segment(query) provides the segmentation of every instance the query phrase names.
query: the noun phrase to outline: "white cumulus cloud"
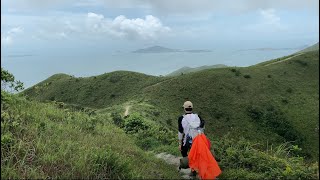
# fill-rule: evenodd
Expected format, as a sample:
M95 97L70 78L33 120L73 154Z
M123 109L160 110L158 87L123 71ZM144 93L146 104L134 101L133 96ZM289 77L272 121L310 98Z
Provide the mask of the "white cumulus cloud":
M96 13L89 12L88 14L88 18L91 18L100 20L104 19L104 16L99 14L94 14Z
M104 33L110 36L131 39L141 39L145 40L150 39L155 39L164 34L170 32L170 28L163 25L159 19L151 15L147 15L144 19L138 18L134 19L130 19L122 15L118 16L113 19L104 18L104 16L99 14L92 13L88 13L87 20L87 27L91 32L98 33Z

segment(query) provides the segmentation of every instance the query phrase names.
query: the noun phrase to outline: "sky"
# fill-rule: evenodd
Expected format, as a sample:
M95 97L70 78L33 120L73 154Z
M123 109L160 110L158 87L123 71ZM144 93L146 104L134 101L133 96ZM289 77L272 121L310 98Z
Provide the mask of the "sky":
M106 54L126 53L142 48L157 45L178 49L240 49L263 48L295 48L313 44L319 41L319 0L203 0L73 0L1 0L1 59L5 61L2 65L23 77L23 64L30 63L34 71L41 71L40 63L52 66L56 62L61 66L65 63L79 59L78 63L83 64L97 57L101 57ZM66 71L77 74L77 72L69 69L54 69L58 71ZM110 68L105 71L117 70L117 68ZM53 57L60 57L59 61ZM45 76L55 72L53 70ZM89 74L91 73L84 73L79 75ZM85 67L82 71L86 71Z

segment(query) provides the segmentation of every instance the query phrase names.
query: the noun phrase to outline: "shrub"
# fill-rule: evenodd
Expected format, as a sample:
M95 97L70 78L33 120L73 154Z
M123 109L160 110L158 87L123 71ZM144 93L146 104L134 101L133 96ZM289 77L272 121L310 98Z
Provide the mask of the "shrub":
M243 76L245 77L243 78L248 78L246 79L251 78L251 76L247 74Z
M172 124L172 120L171 119L167 119L166 122L170 127Z
M249 106L247 109L247 110L249 117L250 117L255 120L258 120L262 118L263 114L262 110L258 107L254 106Z
M142 116L139 115L141 114L136 113L132 113L129 117L125 119L124 124L124 128L126 133L136 133L140 130L145 130L149 128L149 127L144 121Z
M113 121L115 125L117 125L119 127L124 127L124 121L121 116L120 114L113 112L111 115Z
M288 100L286 99L282 99L282 103L287 104L288 104Z
M46 124L45 122L40 122L42 123L38 124L38 129L42 131L45 130Z
M6 70L1 67L1 90L10 91L8 90L15 91L19 91L24 89L23 84L21 81L16 81L14 75L10 73L10 72ZM9 88L9 89L6 88L10 87Z
M159 116L160 114L160 112L158 111L154 111L152 112L154 116Z
M258 107L250 106L247 108L247 112L249 116L250 117L261 125L267 128L271 131L278 134L278 135L282 137L287 141L294 141L298 144L300 144L303 139L303 136L296 130L293 127L289 122L284 114L284 113L279 110L277 110L274 106L270 105L270 106L264 108Z
M109 79L110 82L115 83L119 82L121 80L121 76L116 75L112 75Z
M9 147L13 145L14 141L14 139L11 133L7 133L5 134L1 134L1 147Z
M238 69L235 73L236 76L240 76L241 74L241 73Z
M64 108L64 106L65 106L63 102L56 102L58 108Z
M286 88L286 92L291 93L293 92L292 88L288 88L287 90Z
M293 61L301 65L302 66L307 66L309 64L307 62L300 60L297 60Z
M303 157L297 157L294 152L295 150L300 151L299 147L286 143L267 150L267 152L259 151L260 147L250 142L243 138L235 139L231 138L228 134L213 143L219 148L215 148L216 159L221 158L219 165L223 171L223 172L219 178L224 179L316 179L317 175L316 172L318 167L317 165L307 166L303 161Z

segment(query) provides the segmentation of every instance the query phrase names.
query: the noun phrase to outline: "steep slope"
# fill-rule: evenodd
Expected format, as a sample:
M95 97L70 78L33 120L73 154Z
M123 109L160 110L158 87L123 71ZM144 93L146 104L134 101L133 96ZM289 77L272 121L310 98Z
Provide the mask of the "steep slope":
M174 166L168 165L164 162L154 157L153 153L147 153L137 146L131 137L115 125L109 117L101 115L91 116L85 113L78 111L72 111L62 107L58 108L54 103L47 103L31 102L24 99L1 92L1 179L44 179L48 178L57 179L135 179L176 179L180 178Z
M31 102L24 99L1 92L1 178L6 179L43 179L47 178L62 179L175 179L181 178L177 170L180 155L177 157L161 153L157 155L152 152L146 152L138 147L145 149L148 145L155 145L166 151L170 149L177 152L176 133L164 133L165 128L159 126L154 122L134 113L130 113L130 117L123 119L125 122L123 127L116 123L114 117L112 118L103 113L91 115L78 111L73 111L64 107L59 103L47 103ZM212 143L219 148L215 148L214 153L224 173L218 178L225 179L299 179L317 179L318 163L306 164L303 159L296 155L297 147L284 144L261 151L253 144L244 139L234 140L228 134L218 140L216 138ZM158 138L165 140L172 139L174 143L164 143L168 147L159 146ZM170 157L169 165L154 157L163 157L167 162ZM135 109L140 111L142 107L148 105L139 103L140 107ZM110 108L107 113L113 113ZM146 125L150 128L140 128ZM150 140L150 136L157 139ZM161 133L156 129L161 128ZM188 179L188 175L182 177Z

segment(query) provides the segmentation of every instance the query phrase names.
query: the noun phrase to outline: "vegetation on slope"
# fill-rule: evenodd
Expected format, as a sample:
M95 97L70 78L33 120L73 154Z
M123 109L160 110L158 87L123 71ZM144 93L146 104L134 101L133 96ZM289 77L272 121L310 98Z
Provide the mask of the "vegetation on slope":
M146 153L135 145L134 141L126 135L124 131L115 126L109 118L101 115L90 116L86 113L68 110L69 109L59 109L54 103L46 103L30 102L24 99L2 92L1 113L1 177L5 179L12 178L42 178L85 179L89 178L98 179L104 178L111 179L153 178L157 179L162 178L179 178L174 166L170 166L159 160L154 158L154 154Z
M306 164L303 157L298 156L302 150L298 146L287 143L280 144L279 146L268 146L267 148L263 148L261 144L255 144L243 138L239 140L234 138L228 133L221 138L211 137L213 147L211 150L218 161L223 173L219 178L226 179L311 179L316 179L318 166L317 162L310 164ZM125 130L127 134L134 138L136 143L145 150L150 150L158 152L168 152L180 156L177 146L176 137L176 130L167 129L165 126L160 126L154 121L150 121L159 115L159 111L154 106L141 102L130 102L130 104L134 104L135 108L130 109L131 113L125 117L120 115L124 111L123 106L119 106L96 111L98 113L107 114L107 111L117 115L112 115L115 124Z
M1 172L2 178L70 178L74 179L81 178L109 178L113 179L152 178L158 178L175 179L179 177L175 167L166 164L162 161L154 158L154 154L145 152L142 150L153 150L157 152L166 151L178 155L176 143L176 130L162 125L160 121L154 121L163 113L159 107L149 104L144 101L130 101L131 113L127 116L122 115L124 108L128 103L116 105L99 110L84 108L87 113L69 109L75 107L60 102L42 103L27 100L16 95L10 95L2 90L1 95ZM314 179L318 178L317 174L318 166L317 162L310 164L306 164L303 157L299 156L301 149L288 143L277 146L272 146L262 150L261 144L254 144L242 138L236 139L228 133L221 138L210 135L214 149L214 153L224 173L219 178L234 179L255 179L259 178L270 179ZM164 123L171 124L169 120Z
M115 71L117 72L103 74L98 76L83 78L78 78L64 74L57 74L52 76L46 80L24 91L23 94L41 101L49 100L52 101L60 101L71 104L97 108L106 107L126 102L135 96L145 87L153 85L166 79L153 76L149 76L144 74L124 71Z
M224 68L228 66L222 64L218 64L216 65L206 66L202 66L193 68L189 67L186 66L179 69L173 72L166 75L167 76L177 76L193 72L195 72L207 69L220 68Z
M289 141L302 147L303 151L301 155L316 160L319 156L319 136L318 138L319 128L318 124L319 114L319 51L308 53L298 56L286 61L268 66L255 66L244 68L230 68L207 70L177 77L164 82L159 85L145 88L143 97L151 104L155 105L161 113L158 120L167 121L169 118L176 127L177 117L184 112L181 107L183 102L188 99L194 103L195 109L206 121L208 134L221 136L229 132L235 137L242 136L250 140L266 144L268 143L281 143Z
M24 92L27 96L40 100L56 100L68 103L97 108L104 108L134 100L155 106L159 114L153 119L176 130L177 119L183 112L181 105L187 98L195 104L195 112L200 113L207 123L207 134L221 137L229 131L233 137L244 137L254 142L280 144L288 141L300 146L303 150L300 155L314 160L318 159L319 139L318 135L319 131L318 121L319 115L319 51L312 51L278 63L265 63L269 66L259 65L243 68L233 68L211 69L169 78L149 76L143 74L127 72L115 72L95 77L85 78L73 78L66 75L58 78L54 76Z

